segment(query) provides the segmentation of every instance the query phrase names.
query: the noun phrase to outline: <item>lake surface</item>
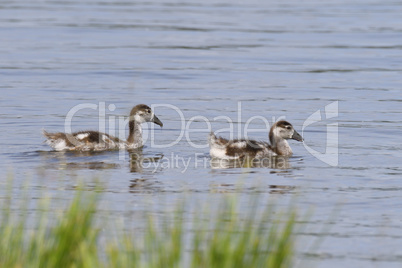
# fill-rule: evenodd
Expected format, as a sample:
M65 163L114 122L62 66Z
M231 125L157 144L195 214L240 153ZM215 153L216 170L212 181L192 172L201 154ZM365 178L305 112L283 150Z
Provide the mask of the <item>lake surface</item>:
M36 198L46 192L64 204L71 200L77 185L83 181L88 190L94 186L94 178L99 178L105 185L103 210L115 217L124 217L145 209L144 201L162 200L161 206L173 207L176 202L186 198L210 205L222 195L235 192L246 197L257 191L270 198L285 209L291 200L296 200L301 215L312 210L309 223L298 235L301 244L297 249L297 262L304 267L400 267L402 260L402 141L402 18L402 3L395 1L191 1L26 1L1 1L0 6L0 115L2 132L0 138L0 182L2 189L9 173L14 177L15 200L20 198L19 192L27 185L31 197ZM209 120L213 130L223 130L220 135L230 137L229 118L233 123L233 137L244 136L244 129L249 128L249 137L267 141L266 125L260 117L250 121L253 116L264 116L270 124L279 118L285 118L304 136L305 144L289 141L295 154L287 161L287 168L269 167L247 169L235 168L227 169L211 167L206 143L209 130L205 119ZM124 152L85 154L54 152L45 143L40 131L64 131L66 116L71 110L82 106L72 118L72 130L98 129L104 126L107 133L116 133L120 126L118 119L128 115L131 108L138 103L151 104L164 126L144 125L145 148L134 156ZM316 239L322 239L318 248L312 250L301 243L312 245ZM104 120L98 115L104 106Z

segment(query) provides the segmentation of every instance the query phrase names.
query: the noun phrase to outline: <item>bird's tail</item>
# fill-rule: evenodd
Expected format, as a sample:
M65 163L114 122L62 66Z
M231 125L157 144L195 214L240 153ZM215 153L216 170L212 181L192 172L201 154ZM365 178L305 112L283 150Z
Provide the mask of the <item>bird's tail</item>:
M212 146L215 144L216 144L217 138L213 131L211 131L208 138L209 145Z
M230 141L221 137L218 137L214 134L215 133L211 131L210 135L209 133L209 137L208 141L211 148L213 147L218 148L224 148L228 143Z
M57 139L56 135L54 133L50 133L48 132L44 129L42 129L42 134L48 139L52 140Z
M42 129L42 134L46 137L50 136L49 135L49 133L44 129Z

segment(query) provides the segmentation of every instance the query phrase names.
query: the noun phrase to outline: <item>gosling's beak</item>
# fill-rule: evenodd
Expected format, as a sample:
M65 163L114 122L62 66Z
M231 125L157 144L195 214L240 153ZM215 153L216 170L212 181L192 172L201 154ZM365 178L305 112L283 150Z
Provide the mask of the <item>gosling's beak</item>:
M154 115L151 121L152 122L153 122L161 127L163 127L163 124L156 115Z
M292 139L302 142L305 140L303 138L295 129L294 132L291 138Z

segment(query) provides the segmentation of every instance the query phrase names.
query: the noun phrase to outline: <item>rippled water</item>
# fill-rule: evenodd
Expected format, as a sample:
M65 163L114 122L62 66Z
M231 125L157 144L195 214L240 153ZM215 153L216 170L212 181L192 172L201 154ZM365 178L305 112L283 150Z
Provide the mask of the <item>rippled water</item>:
M298 246L298 259L307 266L326 267L399 267L402 260L402 217L401 146L402 126L401 62L402 36L402 4L396 1L280 1L249 1L245 2L219 1L88 1L1 1L0 6L0 72L1 80L0 115L2 128L0 160L2 178L14 173L16 189L22 188L28 178L30 182L30 194L38 197L43 189L60 199L70 200L78 181L84 180L89 188L97 176L106 184L105 196L109 203L107 210L117 215L143 209L139 204L143 198L168 200L167 207L185 195L205 203L212 202L211 196L238 191L239 180L245 186L240 195L252 194L256 188L285 206L291 200L297 200L299 208L314 211L309 224L298 236L307 243L323 237L319 247L313 250ZM253 116L264 116L270 123L283 116L300 132L307 119L318 110L322 120L304 128L305 145L291 140L294 155L288 162L289 168L215 169L209 165L208 148L204 147L208 133L205 122L199 117L189 127L202 130L182 132L182 117L173 109L163 104L179 107L187 125L193 116L202 116L211 121L213 130L228 128L228 120L213 120L217 116L226 116L233 120L235 136L246 127L247 120ZM153 147L149 138L143 151L131 156L126 152L112 152L85 154L53 152L44 144L41 129L63 132L65 117L72 108L86 103L106 106L106 132L117 129L117 118L127 115L134 104L143 103L155 105L155 112L164 123L164 129L154 128L154 144L169 144L184 135L174 146L163 148ZM335 136L327 137L327 125L338 123L339 161L336 166L330 166L309 153L307 147L324 153L327 145L336 142ZM99 110L83 109L73 117L72 130L99 129ZM331 118L325 111L325 107L338 101L338 113ZM256 139L267 140L267 131L253 131L248 135ZM264 129L263 121L255 119L249 128ZM151 125L144 125L144 135L149 137ZM138 166L138 156L145 165ZM190 161L186 170L183 160ZM187 136L196 147L188 142Z

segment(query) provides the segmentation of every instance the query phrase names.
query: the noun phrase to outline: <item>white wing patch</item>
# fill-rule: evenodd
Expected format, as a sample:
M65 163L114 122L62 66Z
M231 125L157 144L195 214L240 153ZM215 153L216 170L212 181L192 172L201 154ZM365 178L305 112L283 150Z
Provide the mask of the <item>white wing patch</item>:
M65 140L60 139L58 140L54 143L53 148L58 151L60 151L64 150L68 148L66 145L66 144Z
M87 133L83 133L76 135L76 139L81 140L82 140L89 136L89 134Z
M246 141L240 141L232 143L232 145L233 147L242 148L246 147L247 143Z
M210 154L212 158L225 158L226 154L226 150L214 147L211 147L210 150Z
M237 156L228 156L226 153L226 148L221 148L213 146L213 147L210 148L210 155L212 158L227 159L236 159L239 157Z

